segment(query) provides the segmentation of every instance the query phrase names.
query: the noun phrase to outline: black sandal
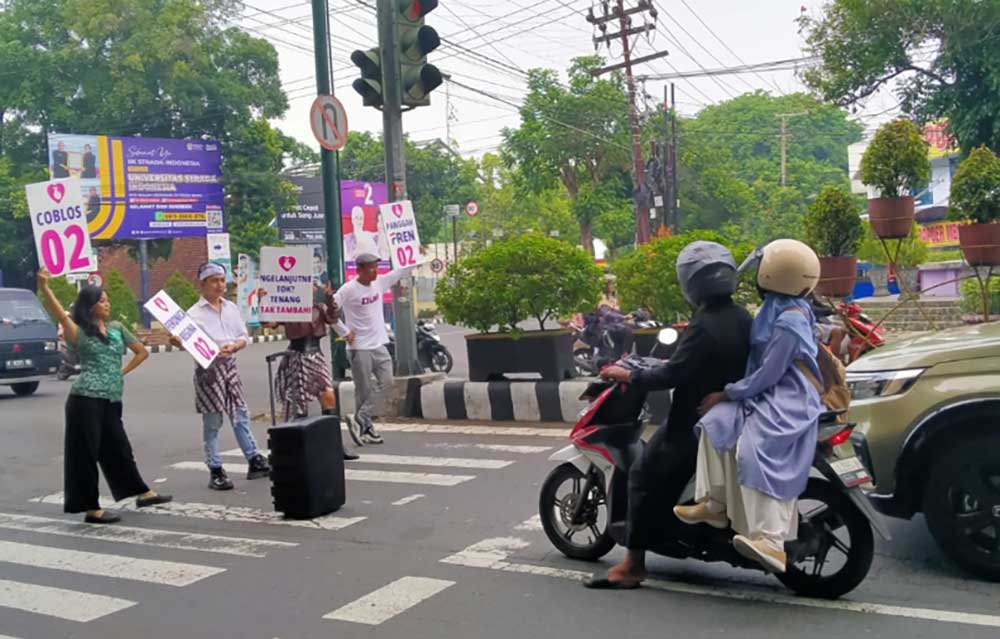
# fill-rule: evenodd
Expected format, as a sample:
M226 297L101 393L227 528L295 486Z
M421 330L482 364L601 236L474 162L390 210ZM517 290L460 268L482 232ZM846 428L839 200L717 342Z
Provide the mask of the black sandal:
M584 587L589 589L612 590L626 590L637 589L641 587L641 582L629 584L610 581L607 571L602 575L595 574L583 581Z
M145 498L137 498L136 503L136 508L141 508L158 505L169 503L173 499L171 495L164 495L158 494L151 497Z
M97 516L90 514L86 514L84 522L90 524L113 524L121 521L121 517L116 513L106 510L103 511L101 516Z

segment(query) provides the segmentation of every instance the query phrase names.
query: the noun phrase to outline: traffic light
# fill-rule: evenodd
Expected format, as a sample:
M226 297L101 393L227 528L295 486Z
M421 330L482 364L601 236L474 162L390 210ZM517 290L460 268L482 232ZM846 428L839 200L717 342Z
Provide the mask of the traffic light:
M378 48L366 50L354 50L350 56L352 62L360 69L361 77L355 80L351 86L362 96L364 106L372 106L380 109L384 103L384 96L382 82L381 53Z
M427 63L427 54L436 49L440 44L440 38L433 28L424 24L424 16L438 6L438 0L396 0L397 14L397 39L399 50L402 104L409 107L426 106L430 104L429 94L443 82L442 73L433 65Z

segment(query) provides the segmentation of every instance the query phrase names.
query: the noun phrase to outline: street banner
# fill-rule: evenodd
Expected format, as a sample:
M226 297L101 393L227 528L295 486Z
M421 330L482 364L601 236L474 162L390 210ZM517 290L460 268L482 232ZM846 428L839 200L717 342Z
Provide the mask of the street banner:
M421 246L415 217L411 201L406 200L385 204L380 207L384 236L387 241L392 264L395 269L407 268L421 264L425 259L420 250Z
M54 133L48 137L50 174L54 178L77 177L86 211L89 230L93 239L153 239L203 235L224 231L220 144L212 140L185 140L65 134Z
M313 280L311 267L313 252L309 246L298 246L294 247L261 247L261 271L259 279L260 286L265 292L259 302L259 319L263 322L308 322L312 321L313 295Z
M77 179L60 179L26 185L26 193L39 265L47 269L54 277L77 272L89 272L97 269L97 262L93 256L86 218Z
M232 271L232 265L230 243L230 237L228 233L210 233L206 235L207 249L207 255L209 261L223 267L225 271L227 284L233 282Z
M168 332L181 340L183 348L188 352L202 368L208 368L218 356L219 350L217 345L187 314L164 290L159 290L144 306L157 321L161 323Z
M259 306L257 265L249 255L240 253L238 257L238 268L236 272L238 306L242 317L245 323L252 327L256 327L260 324L258 316Z

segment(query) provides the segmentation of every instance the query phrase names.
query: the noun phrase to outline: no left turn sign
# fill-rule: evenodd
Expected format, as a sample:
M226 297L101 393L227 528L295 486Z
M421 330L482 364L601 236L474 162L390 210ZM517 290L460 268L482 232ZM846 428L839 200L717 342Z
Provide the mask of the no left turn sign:
M324 149L335 151L341 149L346 142L348 130L347 116L342 103L333 96L329 95L321 95L314 100L310 109L310 124L315 138Z

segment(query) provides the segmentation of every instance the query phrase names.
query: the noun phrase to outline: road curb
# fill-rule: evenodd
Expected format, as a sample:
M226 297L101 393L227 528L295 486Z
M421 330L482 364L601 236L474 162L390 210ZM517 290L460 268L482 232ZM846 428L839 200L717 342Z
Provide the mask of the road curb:
M275 342L282 341L286 339L284 335L262 335L248 338L250 344ZM185 349L172 346L171 344L165 344L163 345L147 345L146 348L151 354L179 351L183 351Z

